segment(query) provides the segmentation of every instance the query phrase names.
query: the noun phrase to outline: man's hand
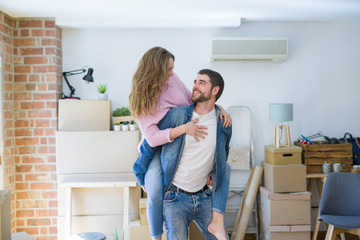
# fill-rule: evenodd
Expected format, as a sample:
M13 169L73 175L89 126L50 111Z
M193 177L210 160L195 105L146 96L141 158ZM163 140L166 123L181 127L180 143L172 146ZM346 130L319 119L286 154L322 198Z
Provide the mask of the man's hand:
M208 177L206 185L207 184L208 186L212 186L213 183L212 182L211 173Z

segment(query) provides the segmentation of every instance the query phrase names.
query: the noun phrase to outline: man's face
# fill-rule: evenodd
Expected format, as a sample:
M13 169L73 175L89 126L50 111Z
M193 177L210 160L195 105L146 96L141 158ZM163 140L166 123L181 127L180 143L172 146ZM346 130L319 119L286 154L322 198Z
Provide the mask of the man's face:
M210 80L211 79L207 76L209 75L200 75L200 73L194 81L194 84L192 94L192 100L194 103L198 103L207 101L211 99L212 95L212 88Z

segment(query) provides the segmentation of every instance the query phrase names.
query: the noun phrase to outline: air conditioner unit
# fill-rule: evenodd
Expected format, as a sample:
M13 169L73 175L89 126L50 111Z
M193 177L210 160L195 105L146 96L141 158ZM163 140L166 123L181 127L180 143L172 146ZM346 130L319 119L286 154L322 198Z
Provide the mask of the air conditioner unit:
M287 59L288 55L288 40L285 38L217 38L212 40L212 61L283 61Z

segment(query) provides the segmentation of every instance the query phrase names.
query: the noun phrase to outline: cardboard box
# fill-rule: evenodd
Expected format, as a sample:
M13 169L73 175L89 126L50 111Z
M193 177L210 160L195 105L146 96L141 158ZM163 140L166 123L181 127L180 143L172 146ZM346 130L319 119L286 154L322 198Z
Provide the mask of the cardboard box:
M282 192L302 192L306 191L306 169L305 165L301 164L289 165L273 165L267 162L263 162L264 170L264 184L266 188L273 192L281 193Z
M283 147L277 148L271 145L267 146L265 146L265 161L274 165L278 165L297 164L302 164L301 155L302 149L299 147L295 146L287 147Z
M311 224L311 192L285 193L274 193L265 188L266 187L261 186L260 189L260 215L263 215L263 217L271 226L276 225L306 225Z
M118 131L120 132L111 131L57 131L56 136L56 154L57 174L63 174L88 173L133 173L133 165L139 155L137 148L140 140L140 134L139 129L135 131Z
M147 213L146 208L147 210L147 198L142 198L139 200L139 204L140 220L140 224L141 226L148 225Z
M263 240L290 240L288 239L295 240L310 240L311 236L311 225L291 225L273 226L269 225L264 219L260 217L260 239Z
M189 240L205 240L205 237L204 237L194 221L192 221L189 226Z
M111 114L110 109L110 101L90 100L71 100L61 99L59 101L58 124L58 130L61 131L110 131L110 118Z
M150 237L150 233L149 226L147 225L143 225L145 226L140 225L140 221L138 220L134 220L136 221L131 221L129 227L129 239L132 240L152 240L152 238ZM163 231L162 240L166 240L167 239L166 234L165 226L164 224Z

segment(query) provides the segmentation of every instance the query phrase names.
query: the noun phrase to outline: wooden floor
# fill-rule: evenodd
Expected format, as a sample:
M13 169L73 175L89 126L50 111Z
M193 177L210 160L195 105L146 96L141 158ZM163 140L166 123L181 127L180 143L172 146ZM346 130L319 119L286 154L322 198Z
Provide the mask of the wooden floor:
M345 236L346 240L359 240L360 238L358 236L351 234L345 233ZM317 240L325 240L326 232L327 231L319 231L318 235ZM339 235L337 239L340 239Z
M349 234L346 233L345 236L346 240L360 240L360 238L359 237L355 235ZM325 240L326 232L327 231L320 231L318 234L317 240ZM256 240L256 238L254 234L246 234L244 240ZM340 239L340 237L337 238ZM311 235L312 237L312 232Z

